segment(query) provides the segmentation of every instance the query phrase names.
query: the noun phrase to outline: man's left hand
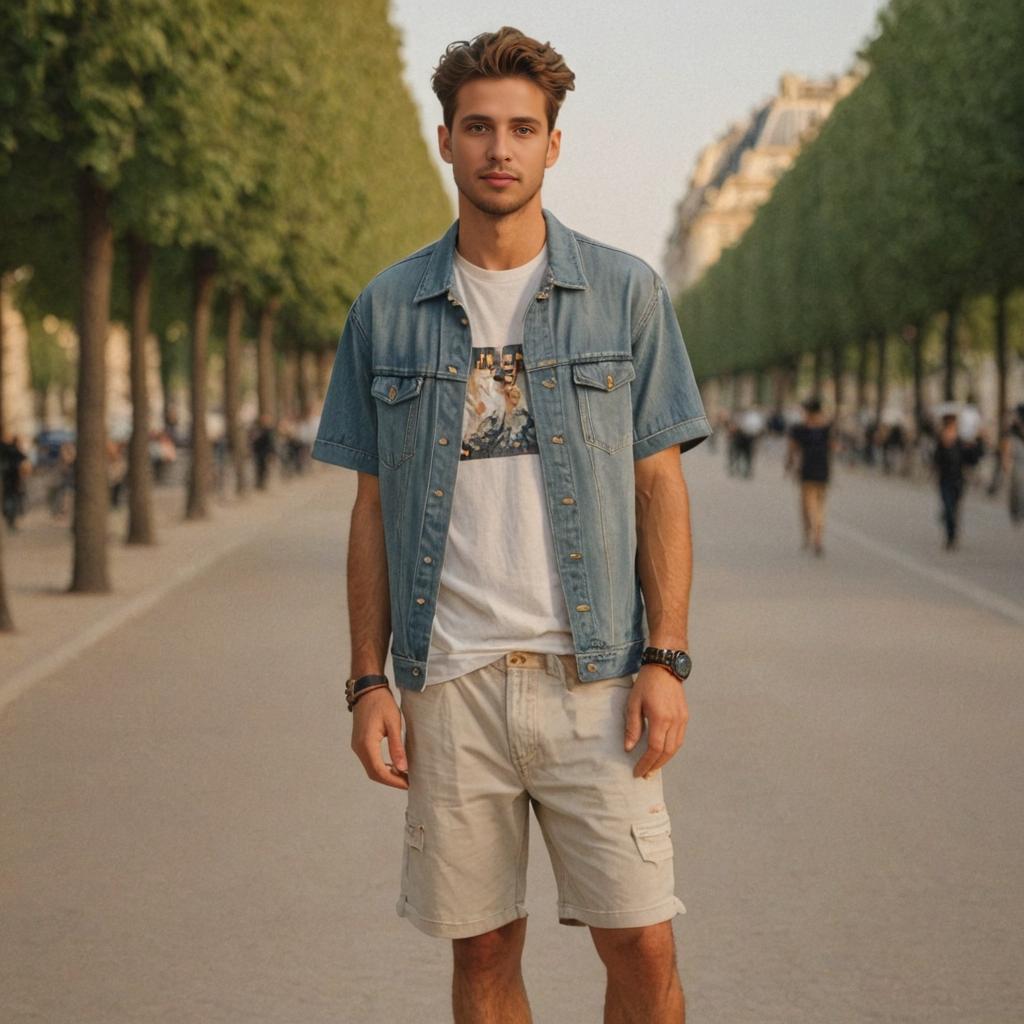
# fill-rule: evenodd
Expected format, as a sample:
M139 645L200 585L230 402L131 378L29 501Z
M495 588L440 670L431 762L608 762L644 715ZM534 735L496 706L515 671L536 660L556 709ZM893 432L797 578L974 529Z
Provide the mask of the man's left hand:
M631 692L626 711L625 751L632 750L642 735L644 718L647 723L647 749L634 767L634 777L646 777L668 762L682 746L688 719L687 703L683 684L665 667L653 664L641 666Z

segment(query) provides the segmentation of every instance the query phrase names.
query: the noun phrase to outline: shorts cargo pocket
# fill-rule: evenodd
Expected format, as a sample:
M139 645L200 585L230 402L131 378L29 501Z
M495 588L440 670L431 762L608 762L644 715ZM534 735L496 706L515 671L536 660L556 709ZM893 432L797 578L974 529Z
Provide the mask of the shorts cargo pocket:
M628 385L635 377L634 364L627 355L620 359L576 362L572 364L572 373L579 406L582 432L586 443L612 454L632 444L633 426L631 391Z
M390 468L396 468L414 454L414 445L420 397L425 378L415 376L377 375L372 378L371 393L376 400L377 416L378 455L381 462Z
M673 848L671 838L671 824L667 812L661 812L632 825L632 834L642 859L649 862L659 862L671 859L673 855Z
M410 861L410 855L412 851L422 851L424 843L424 827L410 818L406 811L404 831L404 838L401 871L401 897L399 903L401 907L409 893Z

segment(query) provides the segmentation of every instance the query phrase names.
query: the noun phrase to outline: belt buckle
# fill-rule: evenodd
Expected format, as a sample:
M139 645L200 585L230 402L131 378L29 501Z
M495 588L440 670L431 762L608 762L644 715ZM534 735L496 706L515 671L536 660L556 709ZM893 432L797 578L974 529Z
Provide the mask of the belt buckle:
M524 651L513 651L505 655L506 667L510 668L527 669L545 669L547 664L546 656L540 653Z

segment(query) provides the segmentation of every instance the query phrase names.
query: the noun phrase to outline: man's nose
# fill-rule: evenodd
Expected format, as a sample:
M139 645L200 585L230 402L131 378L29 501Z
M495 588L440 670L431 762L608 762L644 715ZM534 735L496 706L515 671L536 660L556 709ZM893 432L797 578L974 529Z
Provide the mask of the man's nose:
M510 138L509 134L500 130L495 130L491 136L491 146L487 157L496 162L504 162L511 158Z

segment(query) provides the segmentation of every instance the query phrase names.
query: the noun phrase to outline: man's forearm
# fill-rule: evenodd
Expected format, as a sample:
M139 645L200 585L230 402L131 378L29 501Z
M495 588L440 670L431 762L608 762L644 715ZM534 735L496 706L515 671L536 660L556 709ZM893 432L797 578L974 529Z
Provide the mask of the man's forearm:
M351 676L383 673L391 630L387 561L380 501L357 500L352 511L349 537L347 587L352 656Z
M692 570L692 547L687 486L681 472L638 476L636 491L638 568L650 634L647 642L654 646L684 650L688 643L688 612Z

